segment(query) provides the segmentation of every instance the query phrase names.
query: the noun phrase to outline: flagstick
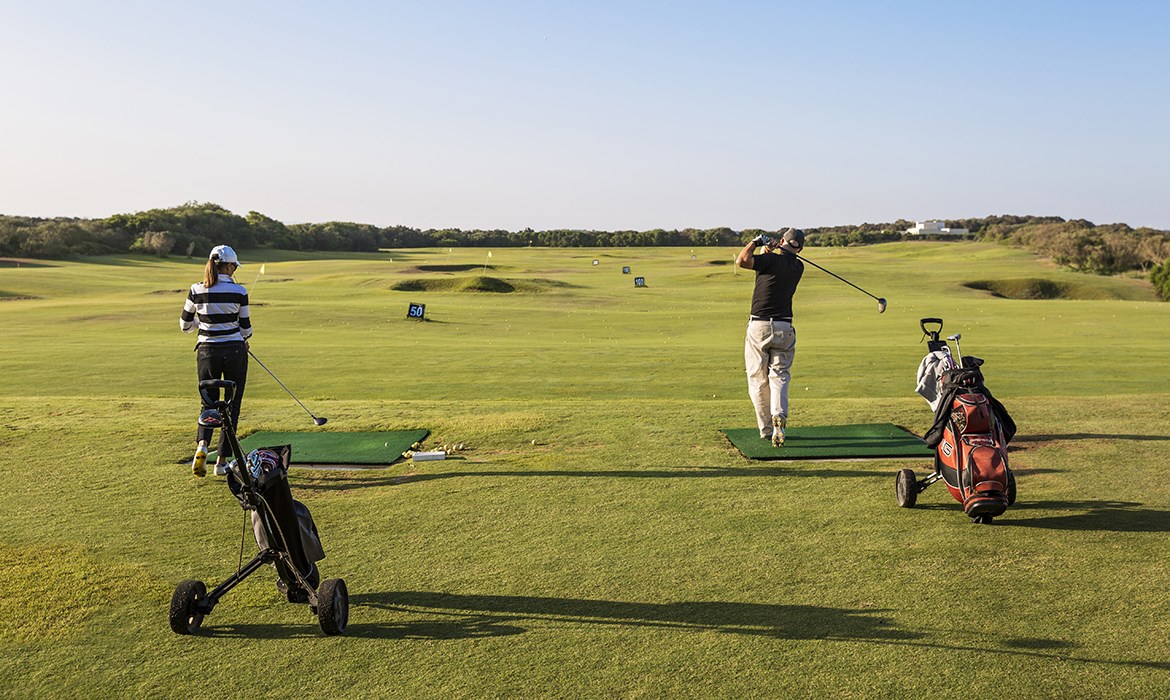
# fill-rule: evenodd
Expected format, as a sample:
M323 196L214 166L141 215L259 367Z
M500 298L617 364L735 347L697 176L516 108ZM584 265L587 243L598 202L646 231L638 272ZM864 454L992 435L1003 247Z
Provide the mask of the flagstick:
M486 270L488 263L492 256L490 249L487 254L487 259L485 259L485 263L481 276L486 276Z
M253 293L258 282L260 277L264 273L266 265L262 264L259 270L253 285Z

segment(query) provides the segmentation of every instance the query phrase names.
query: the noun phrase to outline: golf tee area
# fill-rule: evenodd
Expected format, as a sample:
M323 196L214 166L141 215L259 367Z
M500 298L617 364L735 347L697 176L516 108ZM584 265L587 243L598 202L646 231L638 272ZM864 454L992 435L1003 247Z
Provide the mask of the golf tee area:
M202 276L203 258L124 256L0 265L0 581L0 697L753 698L1170 698L1170 482L1165 476L1170 437L1170 304L1158 302L1145 279L1070 273L1019 249L987 243L910 241L851 248L808 248L801 254L888 302L883 314L866 295L813 267L807 268L793 303L797 341L787 422L795 437L840 426L894 426L900 434L924 435L935 415L915 390L924 316L946 319L945 334L962 333L962 354L984 358L983 378L1019 426L1008 450L1019 499L990 525L974 525L941 484L921 493L914 508L897 507L894 476L904 467L928 475L930 455L834 459L747 459L725 433L756 428L744 370L744 337L754 275L735 268L733 248L472 249L415 249L329 254L243 249L237 281L249 288L254 352L274 374L250 365L238 435L298 433L419 433L422 451L460 445L440 461L398 459L326 469L294 464L288 475L293 496L311 509L325 554L320 573L348 584L349 620L344 635L324 636L306 606L287 603L267 565L224 597L194 635L176 635L168 625L168 604L182 579L220 583L257 551L251 523L221 476L194 477L189 466L199 412L192 338L176 327L187 289ZM1039 281L1057 283L1060 299L1009 298Z

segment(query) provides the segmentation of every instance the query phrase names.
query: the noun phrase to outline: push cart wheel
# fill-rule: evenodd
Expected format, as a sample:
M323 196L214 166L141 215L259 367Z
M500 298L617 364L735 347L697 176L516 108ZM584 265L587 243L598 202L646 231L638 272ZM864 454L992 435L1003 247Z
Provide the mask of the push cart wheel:
M1009 469L1007 472L1007 504L1010 506L1015 504L1017 492L1016 489L1016 480L1013 472Z
M987 515L981 515L979 516L973 516L971 519L973 523L978 524L992 524L993 520L993 516Z
M170 626L175 633L183 635L190 635L195 634L199 631L205 614L199 609L206 596L206 587L202 581L194 580L184 580L176 587L172 599L169 612Z
M338 635L344 633L348 623L348 594L345 582L340 577L323 581L317 592L318 607L317 611L320 627L326 635Z
M898 506L905 508L911 508L915 505L918 492L917 481L914 471L909 468L903 468L898 473L896 479L896 495Z

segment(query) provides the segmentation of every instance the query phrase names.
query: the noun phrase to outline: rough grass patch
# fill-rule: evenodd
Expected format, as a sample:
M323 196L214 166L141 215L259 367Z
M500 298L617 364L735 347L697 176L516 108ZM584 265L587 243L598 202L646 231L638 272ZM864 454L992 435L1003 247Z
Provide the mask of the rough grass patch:
M134 576L107 561L97 562L83 548L75 546L30 546L16 547L0 545L0 570L4 571L8 586L19 589L20 595L0 595L0 639L27 641L59 638L77 628L96 611L109 605L110 601L125 598Z

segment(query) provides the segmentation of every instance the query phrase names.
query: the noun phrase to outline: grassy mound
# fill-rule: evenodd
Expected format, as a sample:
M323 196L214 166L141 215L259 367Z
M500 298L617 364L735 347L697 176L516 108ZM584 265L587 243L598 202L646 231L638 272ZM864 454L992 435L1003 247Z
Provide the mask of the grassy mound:
M1069 294L1071 290L1069 285L1041 278L1024 278L1004 280L983 280L964 283L966 287L989 292L994 296L999 298L1020 299L1051 299L1072 298Z
M1069 282L1040 278L1015 278L1011 279L971 281L963 284L967 287L991 293L993 297L1022 300L1053 300L1057 299L1076 300L1110 300L1130 298L1131 295L1104 283L1104 277L1100 280L1092 279L1081 282Z
M561 281L548 279L510 280L487 276L476 276L467 278L411 279L401 281L392 285L391 289L395 291L422 292L426 291L435 292L511 293L538 293L556 289L571 288L575 286Z
M38 297L16 293L11 293L0 289L0 301L16 301L37 299Z
M416 270L424 272L465 272L475 269L483 269L486 267L481 264L428 264L416 266ZM496 270L495 266L488 264L485 269Z
M36 262L26 259L0 258L0 268L33 268L48 267L49 265L45 263Z

